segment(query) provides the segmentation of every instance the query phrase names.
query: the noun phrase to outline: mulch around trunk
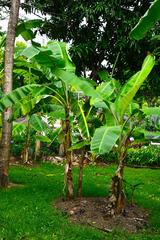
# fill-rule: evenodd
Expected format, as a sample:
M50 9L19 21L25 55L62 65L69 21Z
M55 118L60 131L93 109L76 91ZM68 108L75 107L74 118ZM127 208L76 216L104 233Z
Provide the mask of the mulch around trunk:
M73 200L67 201L61 200L57 200L55 204L56 208L60 210L61 212L69 217L71 221L76 223L85 224L103 231L108 232L119 229L134 233L147 227L148 218L148 214L146 210L142 209L135 205L131 205L127 204L126 209L125 215L116 216L112 217L109 215L108 204L109 202L107 198L102 198L98 197L96 198L78 198Z

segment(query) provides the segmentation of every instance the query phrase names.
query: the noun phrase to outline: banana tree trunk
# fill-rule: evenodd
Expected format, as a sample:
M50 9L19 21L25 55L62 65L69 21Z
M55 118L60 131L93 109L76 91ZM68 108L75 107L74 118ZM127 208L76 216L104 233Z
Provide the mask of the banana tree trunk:
M5 53L4 75L4 83L3 90L4 94L7 94L12 91L12 84L13 80L12 77L13 66L14 56L14 46L15 42L16 28L18 20L19 12L20 0L12 0L11 2L10 15L6 40ZM10 144L11 140L12 124L8 122L8 120L11 115L11 109L7 109L3 114L2 119L2 137L0 149L0 187L7 187L9 182L8 171L9 162L10 154Z
M110 198L111 206L111 215L123 214L125 211L125 196L123 186L123 173L124 165L123 161L120 161L119 165L114 177L112 179L112 184L111 188L112 194Z
M65 179L66 193L66 197L69 199L73 199L74 194L73 193L73 185L72 168L72 152L68 150L71 146L71 128L69 116L69 108L66 108L65 111L66 118L65 121L65 146L66 158L65 175Z
M61 144L60 142L59 151L59 155L60 157L64 157L65 155L65 138L63 138ZM64 133L65 131L65 124L64 120L61 120L61 126Z
M78 197L81 197L82 195L82 191L83 179L83 175L84 163L84 159L85 153L83 149L79 160L79 171L78 184L78 188L77 193Z
M38 139L36 139L35 143L35 147L34 160L36 161L38 159L36 158L40 156L41 143L42 142Z
M112 179L111 192L111 196L109 200L110 200L111 211L111 215L116 215L125 214L126 199L124 191L123 180L123 175L125 163L125 160L127 153L128 140L126 140L126 143L124 149L126 150L122 150L123 148L124 147L120 147L119 158L119 162L118 167L114 176Z
M64 157L65 153L65 150L64 143L61 143L59 147L59 153L58 154L60 157Z
M27 164L29 161L29 152L30 138L30 124L28 119L27 128L26 137L24 147L22 158L24 158L22 160L24 164Z
M119 139L118 156L119 162L118 167L114 176L112 179L111 192L111 196L109 200L110 202L110 211L111 215L116 215L125 214L126 200L123 183L123 175L125 163L125 161L127 154L128 146L130 143L130 142L129 138L130 134L127 136L121 137L120 141Z
M29 146L27 143L24 148L23 157L23 163L26 164L30 161L28 160L29 158Z

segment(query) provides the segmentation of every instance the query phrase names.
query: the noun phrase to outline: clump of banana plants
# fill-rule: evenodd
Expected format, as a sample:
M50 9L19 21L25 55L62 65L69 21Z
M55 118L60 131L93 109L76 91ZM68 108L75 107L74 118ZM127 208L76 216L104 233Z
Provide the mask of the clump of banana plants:
M136 124L132 124L132 119L136 116L138 119L138 114L141 112L137 104L133 102L133 98L134 98L138 90L141 86L151 71L155 63L154 57L152 55L148 55L145 59L142 66L140 71L139 71L130 78L119 91L116 92L116 96L111 98L114 90L112 86L113 79L109 81L100 85L98 90L102 92L103 100L96 98L92 98L91 103L98 107L102 109L105 117L104 121L104 125L99 128L97 128L92 139L91 144L91 151L96 154L102 154L109 153L113 149L117 152L118 162L118 166L115 174L112 179L111 189L110 204L110 215L123 214L125 211L125 206L126 202L123 184L123 177L125 162L126 157L128 148L130 144L130 139L134 132ZM107 88L109 90L107 93Z

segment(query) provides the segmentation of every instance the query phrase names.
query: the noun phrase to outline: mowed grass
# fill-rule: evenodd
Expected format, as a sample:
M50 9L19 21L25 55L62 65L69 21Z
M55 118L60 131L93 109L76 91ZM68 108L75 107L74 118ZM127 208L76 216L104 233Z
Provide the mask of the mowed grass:
M54 201L63 196L63 167L49 164L43 164L35 168L21 167L11 167L10 172L10 180L13 182L22 185L5 190L0 190L0 240L18 240L22 239L27 240L98 240L108 239L115 240L121 239L142 240L160 240L160 170L142 169L136 169L126 168L125 173L125 178L128 183L133 184L143 182L145 185L142 185L136 190L134 199L137 204L142 207L148 209L150 216L149 226L146 231L142 231L137 234L131 234L118 230L115 232L109 233L105 233L87 226L72 224L67 217L59 211L54 208ZM84 175L83 195L88 197L93 196L106 196L108 192L110 181L115 169L115 166L105 167L101 167L89 166L85 168ZM78 169L74 169L74 180L77 180Z

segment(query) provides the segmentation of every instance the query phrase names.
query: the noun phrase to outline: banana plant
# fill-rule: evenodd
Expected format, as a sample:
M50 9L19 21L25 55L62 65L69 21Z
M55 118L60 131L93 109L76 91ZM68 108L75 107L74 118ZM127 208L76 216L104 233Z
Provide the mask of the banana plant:
M74 105L73 110L76 117L75 116L75 120L72 124L73 131L76 133L76 138L75 136L74 142L72 139L72 145L69 150L78 152L77 151L81 154L78 154L79 166L78 185L77 192L77 196L80 197L82 196L83 175L84 162L85 156L87 150L87 146L91 145L90 144L91 137L90 134L90 130L88 124L88 118L91 112L91 109L88 103L87 105L88 105L86 109L85 106L86 102L82 99L74 103Z
M131 37L137 40L138 40L142 39L151 28L155 26L155 25L160 19L160 0L154 0L153 2L147 11L139 21L135 27L132 30L130 34Z
M35 45L28 48L22 51L20 55L26 58L27 61L32 63L37 70L46 76L47 81L43 84L29 84L22 87L16 89L11 93L3 97L0 102L0 110L2 111L8 107L13 107L13 118L17 118L20 116L28 114L32 111L36 111L37 107L39 111L44 111L44 106L48 105L47 107L49 113L53 112L52 106L55 104L63 107L64 111L64 124L63 128L65 139L66 162L65 173L65 181L67 197L69 198L73 198L73 191L72 168L72 152L68 150L72 144L72 137L71 120L70 116L72 115L72 102L77 100L78 94L75 94L77 91L89 96L96 98L100 98L101 97L94 89L91 83L86 80L82 78L77 77L75 73L75 67L70 58L68 54L67 47L65 43L60 42L50 41L46 47L42 47ZM73 100L72 95L76 96Z
M134 125L129 124L132 119L139 111L137 109L137 105L133 103L133 99L136 94L138 90L145 80L151 71L155 63L154 57L152 55L148 55L145 59L142 66L141 70L135 74L126 82L117 95L114 101L108 100L108 96L104 96L103 103L100 107L104 109L105 120L105 124L96 130L92 139L91 144L91 151L95 154L100 154L109 153L113 148L116 150L119 162L118 167L114 176L112 179L111 194L110 200L111 204L111 214L119 214L124 213L125 209L125 197L123 187L123 173L126 155L127 155L127 150L130 143L130 138L134 130ZM92 103L98 102L99 103L98 99L93 99Z
M19 121L14 121L13 124L13 129L12 133L13 137L13 140L17 138L18 135L21 135L23 139L24 145L21 155L23 164L28 164L29 160L29 152L31 140L33 141L31 142L35 141L35 150L34 155L35 153L35 160L36 158L38 153L40 153L40 148L39 150L40 144L40 142L50 143L54 141L54 140L50 134L49 135L49 130L50 128L46 122L42 119L47 116L45 115L44 117L38 114L31 114L33 115L28 115L25 117L19 119ZM22 142L21 143L23 146Z
M101 96L95 91L93 86L87 81L85 79L79 78L75 75L75 67L70 58L67 51L66 44L61 42L62 43L54 42L49 42L46 48L41 47L41 48L33 46L23 51L23 55L37 64L39 69L44 73L46 73L46 75L52 84L46 87L51 89L52 94L51 101L62 106L64 109L65 115L65 119L64 119L62 128L64 133L65 151L66 157L65 176L66 194L69 199L73 198L74 193L73 192L72 163L72 151L68 150L72 147L72 131L71 116L73 113L72 107L74 102L77 101L78 95L73 92L79 91L88 96L97 97Z

